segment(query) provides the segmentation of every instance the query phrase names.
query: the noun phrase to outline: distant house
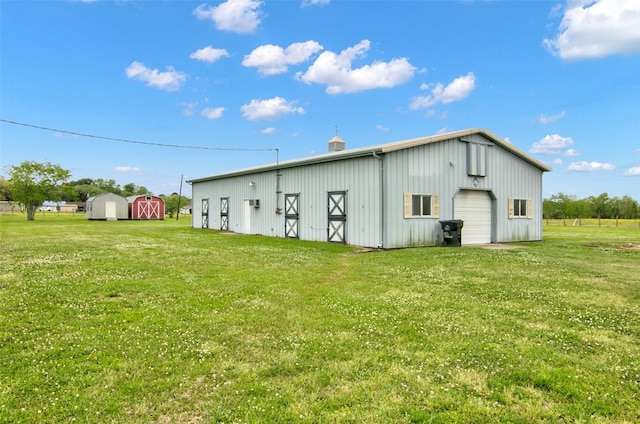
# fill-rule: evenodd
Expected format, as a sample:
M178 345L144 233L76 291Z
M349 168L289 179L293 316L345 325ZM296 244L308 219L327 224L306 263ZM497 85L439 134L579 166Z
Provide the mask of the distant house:
M329 153L191 180L193 201L192 226L252 234L341 243L367 247L394 248L441 245L444 238L441 220L463 220L462 245L542 240L542 175L551 168L485 129L471 129L368 147L345 150L345 142L337 135L329 141Z
M0 212L18 212L22 211L22 209L20 205L16 202L8 201L0 201Z
M57 208L58 211L63 212L69 212L74 213L78 211L78 207L77 204L73 203L66 203L62 202Z
M149 195L138 195L127 197L129 214L129 218L133 220L163 220L165 215L165 204L163 199L157 196Z
M128 202L125 197L112 193L104 193L88 198L86 202L86 212L88 220L125 220L129 218L128 207Z
M180 214L188 214L190 215L192 210L192 206L190 204L185 206L180 207Z
M75 205L75 211L78 212L85 212L86 210L86 202L66 202L66 205Z

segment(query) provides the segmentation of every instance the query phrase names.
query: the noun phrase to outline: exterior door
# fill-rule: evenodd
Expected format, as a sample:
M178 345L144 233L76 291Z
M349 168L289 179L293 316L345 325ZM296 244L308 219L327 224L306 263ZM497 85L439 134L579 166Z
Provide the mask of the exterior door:
M117 207L116 202L111 201L107 201L106 203L105 201L105 218L108 220L117 220Z
M243 234L252 234L251 231L251 210L252 208L251 203L249 199L245 199L244 202L244 207L243 228Z
M227 231L228 231L229 227L229 198L221 198L220 201L220 230Z
M290 238L299 238L299 194L285 194L285 237Z
M202 199L202 223L201 228L209 228L209 199Z
M328 241L335 243L346 243L346 223L347 219L346 210L346 191L341 191L337 192L328 192Z
M146 201L139 201L135 204L137 204L137 219L160 219L160 202L152 201Z
M459 219L464 221L462 231L462 245L479 244L484 244L491 243L492 229L492 201L488 192L482 191L462 190L455 196L454 203L454 218Z

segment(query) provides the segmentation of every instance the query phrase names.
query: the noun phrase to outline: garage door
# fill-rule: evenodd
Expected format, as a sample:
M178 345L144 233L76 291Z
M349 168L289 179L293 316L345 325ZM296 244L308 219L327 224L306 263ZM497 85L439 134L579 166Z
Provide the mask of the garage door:
M492 201L488 193L483 191L462 190L456 196L454 200L454 217L464 221L462 232L462 245L491 243Z

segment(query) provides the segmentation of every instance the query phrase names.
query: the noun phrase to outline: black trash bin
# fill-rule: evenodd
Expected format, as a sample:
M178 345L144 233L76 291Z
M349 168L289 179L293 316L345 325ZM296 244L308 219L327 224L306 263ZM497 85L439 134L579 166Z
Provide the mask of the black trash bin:
M440 222L442 227L443 237L441 244L443 246L457 247L461 246L462 234L462 230L464 221L460 220L445 220Z

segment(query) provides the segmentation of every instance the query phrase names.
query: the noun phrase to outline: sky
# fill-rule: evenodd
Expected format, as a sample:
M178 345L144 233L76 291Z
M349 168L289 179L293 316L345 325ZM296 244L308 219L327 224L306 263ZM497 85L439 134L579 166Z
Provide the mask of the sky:
M543 176L543 197L562 193L582 198L603 193L640 198L640 0L496 1L232 0L222 1L62 1L0 0L0 175L7 177L8 167L28 160L58 164L71 172L71 180L98 178L143 186L156 195L180 192L180 182L225 172L326 153L328 142L337 132L350 149L478 127L486 129L553 168ZM190 185L182 184L182 193L191 196Z

